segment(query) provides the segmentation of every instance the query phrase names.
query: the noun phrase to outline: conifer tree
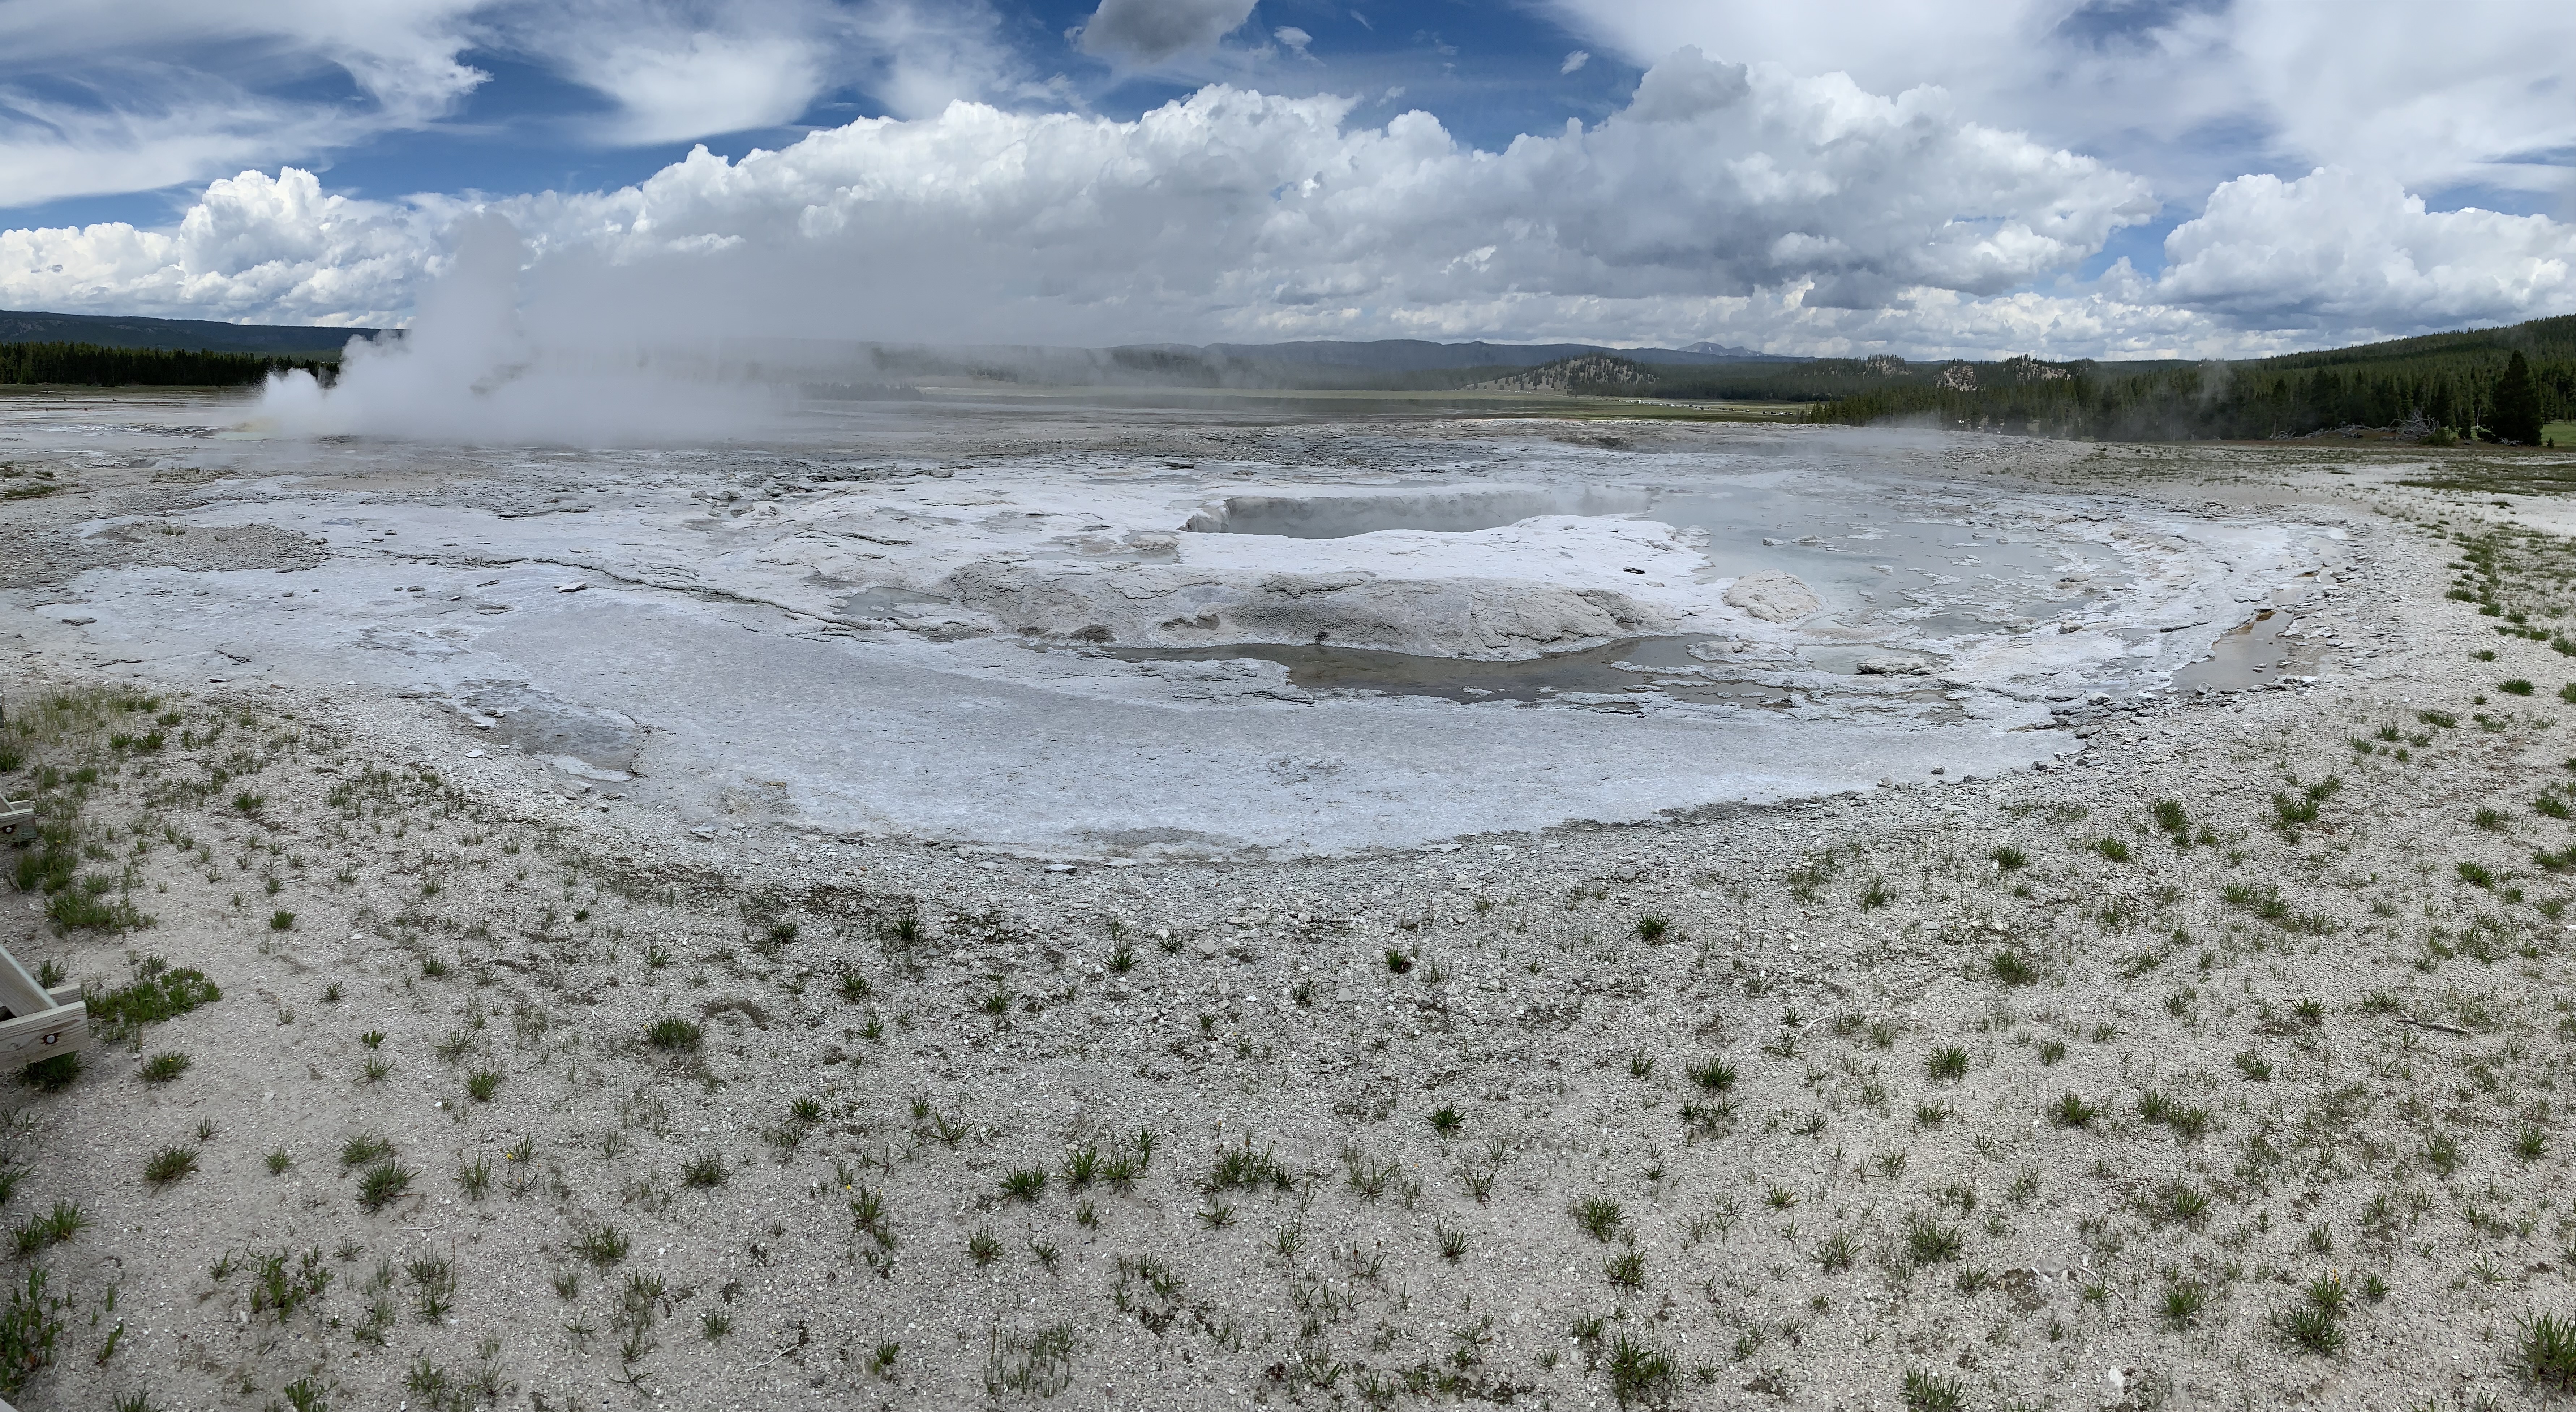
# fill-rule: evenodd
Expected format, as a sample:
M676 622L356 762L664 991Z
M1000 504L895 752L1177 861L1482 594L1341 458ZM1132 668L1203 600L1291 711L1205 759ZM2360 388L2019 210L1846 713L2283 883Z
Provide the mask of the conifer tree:
M2543 423L2538 394L2530 366L2523 353L2518 350L2513 352L2496 390L2491 429L2499 439L2525 445L2537 445Z

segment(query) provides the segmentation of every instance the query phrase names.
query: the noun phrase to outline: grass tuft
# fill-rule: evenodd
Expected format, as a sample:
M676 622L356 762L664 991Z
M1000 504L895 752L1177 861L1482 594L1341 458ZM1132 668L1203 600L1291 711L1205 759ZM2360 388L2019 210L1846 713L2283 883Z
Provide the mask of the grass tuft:
M701 1046L703 1035L702 1026L679 1016L665 1016L650 1023L645 1029L644 1036L647 1042L654 1047L675 1052L693 1052Z
M1659 1404L1670 1399L1678 1382L1679 1370L1673 1359L1664 1351L1623 1332L1616 1337L1609 1352L1607 1371L1614 1396L1623 1407L1636 1402Z
M360 1178L359 1199L361 1207L372 1214L406 1194L417 1174L411 1169L389 1159L370 1166Z
M1957 1378L1920 1369L1909 1369L1905 1375L1900 1390L1905 1412L1962 1412L1967 1407L1966 1392Z
M198 1153L193 1147L174 1146L160 1150L147 1160L144 1170L145 1180L156 1187L166 1186L193 1174L198 1166Z
M2534 1384L2564 1392L2576 1392L2576 1318L2563 1318L2546 1312L2521 1318L2515 1337L2515 1360L2524 1377Z
M1605 1195L1583 1197L1575 1203L1571 1211L1580 1229L1596 1240L1608 1241L1617 1233L1624 1220L1624 1210L1618 1201Z

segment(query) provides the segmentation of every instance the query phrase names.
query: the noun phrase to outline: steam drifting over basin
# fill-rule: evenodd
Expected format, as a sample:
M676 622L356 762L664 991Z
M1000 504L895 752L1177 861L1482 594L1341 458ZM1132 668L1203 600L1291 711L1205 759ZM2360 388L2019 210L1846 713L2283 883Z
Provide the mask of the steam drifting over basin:
M137 456L197 483L199 503L160 522L93 521L82 535L167 543L246 525L299 547L289 572L146 554L82 573L46 621L154 681L348 681L449 707L457 753L514 749L554 759L568 780L670 804L700 827L769 818L1074 856L1302 855L1783 799L2026 767L2069 749L2051 707L2093 695L2156 692L2259 609L2291 601L2337 553L2338 530L2100 498L1999 490L1970 474L1991 445L1813 430L1701 428L1628 432L1623 447L1556 423L1254 424L1160 414L958 414L937 406L808 419L759 448L492 452L400 442L208 438L133 419L139 408L11 412L14 433L47 456ZM202 425L225 410L202 406L158 415Z

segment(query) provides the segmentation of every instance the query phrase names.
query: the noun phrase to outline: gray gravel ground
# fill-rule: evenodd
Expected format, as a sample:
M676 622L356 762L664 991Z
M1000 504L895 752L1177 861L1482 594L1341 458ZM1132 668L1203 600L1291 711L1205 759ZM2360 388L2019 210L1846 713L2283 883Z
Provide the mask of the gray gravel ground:
M2571 659L2548 644L2576 559L2548 504L2493 494L2475 455L2437 463L2470 489L2417 489L2421 452L2003 447L1985 474L2287 511L2348 526L2355 556L2297 622L2311 685L2070 708L2081 751L2056 768L1629 825L1462 838L1436 849L1306 862L1051 868L949 842L831 835L785 821L691 836L670 815L513 758L458 776L472 727L418 702L283 689L146 692L40 650L12 668L0 787L39 795L56 829L0 897L0 939L84 984L111 1019L162 966L201 970L222 998L117 1031L63 1087L21 1087L6 1128L19 1300L0 1314L0 1354L56 1323L48 1364L20 1372L19 1407L1131 1407L1452 1405L1900 1408L2538 1406L2520 1349L2530 1318L2570 1315L2569 1125L2555 1093L2576 1029L2567 993Z

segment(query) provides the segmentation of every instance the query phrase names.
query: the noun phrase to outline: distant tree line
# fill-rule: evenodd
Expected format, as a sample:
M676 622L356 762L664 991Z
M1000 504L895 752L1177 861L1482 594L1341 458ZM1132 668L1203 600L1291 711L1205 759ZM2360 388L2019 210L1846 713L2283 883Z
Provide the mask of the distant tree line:
M1927 415L1945 426L2105 440L2265 439L2353 427L2395 430L2438 442L2453 437L2536 445L2547 423L2576 419L2576 315L2514 326L2238 363L2174 364L2049 364L2026 359L1918 370L1813 407L1810 420L1853 424Z
M191 350L135 349L69 342L0 342L0 385L169 386L238 386L261 382L272 374L301 368L328 384L337 374L336 360Z

